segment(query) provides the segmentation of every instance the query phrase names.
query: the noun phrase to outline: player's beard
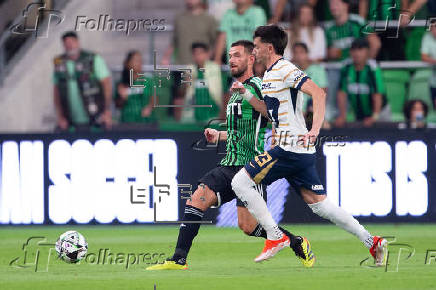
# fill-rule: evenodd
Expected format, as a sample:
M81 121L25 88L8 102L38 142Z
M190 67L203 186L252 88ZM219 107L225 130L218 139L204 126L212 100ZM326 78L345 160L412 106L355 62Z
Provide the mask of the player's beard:
M238 78L242 76L246 71L247 69L247 65L245 65L245 66L238 70L234 73L232 73L232 76L236 78Z

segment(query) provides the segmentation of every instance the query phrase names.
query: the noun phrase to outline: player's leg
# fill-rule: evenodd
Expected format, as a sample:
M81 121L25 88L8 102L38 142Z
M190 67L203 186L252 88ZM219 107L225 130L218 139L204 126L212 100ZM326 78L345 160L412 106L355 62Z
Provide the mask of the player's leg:
M267 207L266 203L255 188L262 180L271 169L277 161L267 152L265 152L260 159L258 155L255 160L259 160L261 161L251 161L235 175L232 181L232 189L238 197L244 204L253 216L265 230L267 234L267 238L270 240L278 240L282 238L283 234L274 220ZM254 178L257 182L253 181Z
M380 264L384 263L386 246L387 241L378 237L374 237L350 214L343 209L334 204L328 199L320 180L314 165L305 168L292 177L290 181L294 188L298 189L302 198L306 202L313 212L321 217L329 220L343 229L359 238L360 241L369 249L374 258L378 255L377 263Z
M251 214L245 206L237 205L238 223L239 228L248 236L260 237L266 239L267 239L267 235L265 230L263 228ZM279 226L279 228L290 240L290 247L298 258L305 260L304 243L305 242L303 237L297 236L294 235L282 227ZM238 198L238 202L240 201Z
M236 207L237 205L238 225L239 227L246 235L264 238L266 239L267 235L265 230L250 213L248 210L239 198L237 198ZM290 238L290 247L293 249L297 256L300 255L300 250L297 245L301 241L294 235L285 229L279 226L279 229L286 235ZM266 186L262 185L257 185L256 188L260 195L264 198L265 202L267 202L267 197Z
M325 194L317 194L311 190L310 190L301 186L300 190L302 199L306 202L313 212L321 217L329 220L345 230L359 238L366 247L370 248L372 245L372 241L373 239L370 233L350 214L341 208L337 206L330 201Z
M187 200L184 212L183 221L185 222L180 225L178 238L176 248L172 260L185 264L187 256L192 245L194 239L198 233L204 213L209 208L217 203L217 195L206 185L200 184L190 199Z
M265 242L265 246L262 252L255 260L257 262L263 261L272 257L280 250L290 245L290 240L279 228L269 211L265 202L256 189L256 185L261 183L267 185L285 175L285 173L280 171L281 167L278 166L281 152L278 146L256 157L242 168L234 177L232 181L232 189L238 197L244 204L252 215L265 230L268 238Z
M260 225L257 221L249 212L247 208L239 206L237 206L238 224L238 226L246 235L266 238L266 232Z
M250 213L241 200L236 196L236 203L238 219L238 225L241 230L247 235L252 236L261 237L266 239L267 237L266 232L253 216ZM256 185L255 189L256 189L259 195L267 202L267 197L266 186L260 185Z
M176 270L187 269L187 265L186 260L194 239L198 233L204 213L211 206L216 205L218 201L217 196L206 184L199 184L198 188L193 194L190 199L187 200L182 221L184 221L179 228L178 238L175 251L172 257L162 265L158 264L147 268L147 270Z

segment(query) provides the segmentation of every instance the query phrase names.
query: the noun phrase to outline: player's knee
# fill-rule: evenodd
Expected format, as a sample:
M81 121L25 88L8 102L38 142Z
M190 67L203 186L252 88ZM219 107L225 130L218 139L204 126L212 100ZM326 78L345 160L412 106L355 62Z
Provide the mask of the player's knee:
M199 186L192 196L188 199L186 204L189 205L193 206L200 209L204 211L208 209L208 208L216 203L217 199L215 194L208 187L203 185L199 185Z
M231 184L232 188L239 197L240 193L240 190L247 187L255 185L254 183L248 175L245 170L240 170L233 178Z
M317 194L314 192L310 190L303 188L300 189L302 199L308 204L312 204L317 203L323 201L326 197L326 195L324 194Z

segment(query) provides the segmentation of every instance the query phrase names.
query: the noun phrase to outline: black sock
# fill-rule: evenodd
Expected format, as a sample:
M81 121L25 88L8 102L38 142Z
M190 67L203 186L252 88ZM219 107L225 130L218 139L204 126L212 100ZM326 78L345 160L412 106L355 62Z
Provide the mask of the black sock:
M200 226L198 222L202 220L204 213L203 211L195 207L186 204L183 220L190 223L184 223L180 225L178 239L176 247L175 252L171 260L175 261L177 263L182 265L186 264L186 259L192 244L193 240L198 233Z
M252 233L249 234L249 236L251 236L262 237L266 239L267 238L267 234L264 228L259 224L258 223L255 229L254 229Z
M298 241L294 235L285 229L279 226L279 228L283 233L289 237L290 241L290 247L292 248L294 244Z

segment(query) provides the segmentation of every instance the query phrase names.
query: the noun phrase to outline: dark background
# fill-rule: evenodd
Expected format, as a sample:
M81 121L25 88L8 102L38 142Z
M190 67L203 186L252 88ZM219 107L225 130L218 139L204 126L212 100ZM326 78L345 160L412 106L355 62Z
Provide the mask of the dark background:
M140 132L136 131L128 132L112 132L98 133L56 134L30 134L22 135L16 134L0 135L0 142L12 140L16 141L33 140L43 140L44 144L45 206L45 223L50 223L48 216L48 194L47 189L50 184L48 176L48 146L53 140L64 139L71 143L77 139L86 139L93 143L97 140L104 138L115 142L120 139L172 139L176 141L178 148L178 181L185 184L190 183L196 188L197 180L205 173L216 166L224 155L226 145L221 142L218 147L207 147L202 132ZM390 175L393 187L393 199L395 199L395 153L394 146L396 141L409 141L420 140L427 144L428 168L426 173L428 184L428 210L426 214L420 217L406 216L396 216L395 211L395 200L393 200L393 208L391 213L384 217L371 216L367 217L358 217L361 222L436 222L436 162L436 130L429 129L421 130L364 129L338 129L321 132L320 136L342 136L344 141L350 142L355 141L386 141L392 146L392 170ZM324 222L319 217L315 216L293 191L288 195L283 216L282 223ZM317 166L321 180L325 186L325 159L321 146L317 146L318 159ZM210 209L205 216L205 220L215 219L220 210ZM179 215L182 218L185 200L180 200Z

